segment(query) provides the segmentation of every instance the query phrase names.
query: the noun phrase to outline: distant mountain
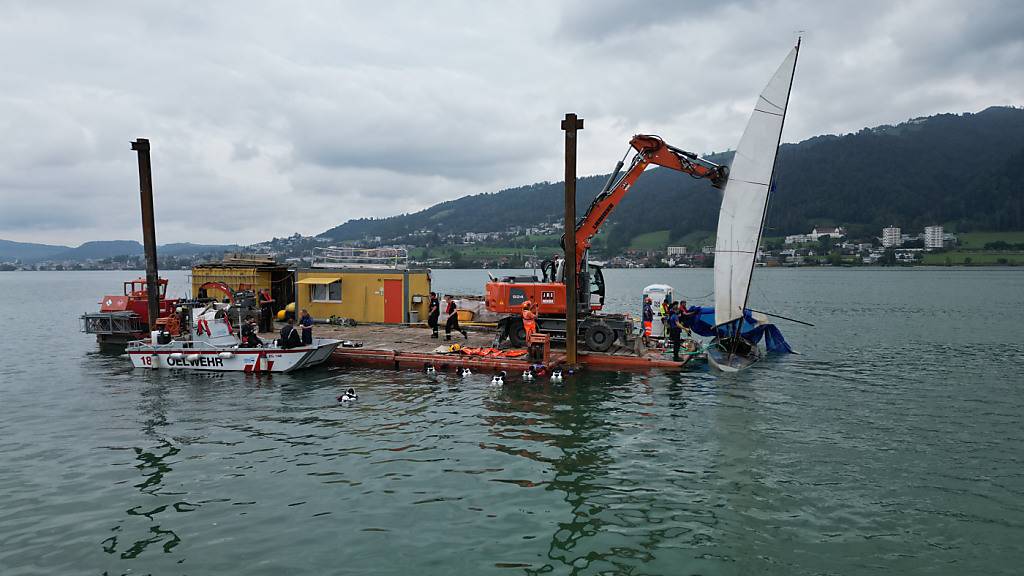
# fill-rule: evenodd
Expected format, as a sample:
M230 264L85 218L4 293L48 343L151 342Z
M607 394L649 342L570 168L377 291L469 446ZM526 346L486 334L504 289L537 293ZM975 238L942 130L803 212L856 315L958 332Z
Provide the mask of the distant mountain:
M123 240L86 242L75 248L64 246L56 246L0 240L0 261L9 261L18 260L29 263L47 260L56 262L96 260L121 256L135 256L144 254L143 245L136 241ZM186 243L172 243L157 247L158 256L190 256L241 250L238 245L209 245Z
M976 114L947 114L915 119L896 125L867 128L853 134L817 137L780 148L773 195L766 224L768 237L804 232L819 224L842 224L855 234L878 235L883 226L894 224L910 231L941 222L959 229L1024 230L1024 108L992 107ZM387 240L423 230L446 233L501 231L511 226L535 226L541 222L561 219L564 184L544 182L490 193L478 194L444 202L418 212L385 218L351 220L319 235L339 242L377 236ZM608 220L607 250L617 251L639 235L656 230L669 230L672 241L700 231L714 233L721 195L705 181L697 181L684 174L662 168L647 171ZM578 216L582 214L605 181L606 175L581 178L577 185ZM718 163L729 163L730 153L710 157ZM686 142L668 142L686 149Z
M171 243L164 245L158 246L157 252L159 257L168 256L187 256L213 253L234 252L242 250L242 247L237 245L214 245L183 243Z
M69 249L50 256L46 260L59 261L83 261L89 259L99 259L117 256L129 256L143 254L143 245L136 241L122 240L112 240L110 241L92 241L84 243L78 247Z
M16 260L29 261L44 259L49 256L71 249L67 246L52 245L29 243L17 242L5 240L0 240L0 261L12 261Z

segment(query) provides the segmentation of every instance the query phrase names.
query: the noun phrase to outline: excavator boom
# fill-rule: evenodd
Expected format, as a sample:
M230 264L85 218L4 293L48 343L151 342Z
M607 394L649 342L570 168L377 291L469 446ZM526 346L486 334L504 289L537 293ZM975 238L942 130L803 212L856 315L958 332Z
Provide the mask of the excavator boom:
M728 177L728 169L701 158L696 154L666 144L660 137L652 135L636 135L630 140L630 145L636 152L629 168L623 176L618 176L622 165L621 161L609 178L603 191L596 197L581 220L577 223L575 232L576 252L575 271L580 274L583 261L594 237L612 212L650 164L655 164L686 173L696 178L708 178L713 186L720 189L724 187Z

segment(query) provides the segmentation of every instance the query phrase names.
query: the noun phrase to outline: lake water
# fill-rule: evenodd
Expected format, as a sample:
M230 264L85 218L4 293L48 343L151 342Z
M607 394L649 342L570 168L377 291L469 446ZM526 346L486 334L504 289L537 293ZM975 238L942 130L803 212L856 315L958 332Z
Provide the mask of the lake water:
M582 373L560 386L511 382L495 391L486 375L430 383L417 373L319 368L293 375L173 374L132 369L126 358L99 354L91 337L78 332L77 316L136 273L0 273L5 331L0 382L0 574L657 574L1019 574L1024 566L1024 345L1024 271L1015 269L758 269L751 297L752 307L805 320L817 326L779 324L799 355L768 360L733 378L706 373ZM607 274L610 308L637 311L639 292L648 283L668 282L693 303L710 303L711 270L609 270ZM484 271L435 271L434 284L440 291L480 292ZM351 385L361 394L357 404L339 407L334 396ZM187 272L171 272L171 293L185 291Z

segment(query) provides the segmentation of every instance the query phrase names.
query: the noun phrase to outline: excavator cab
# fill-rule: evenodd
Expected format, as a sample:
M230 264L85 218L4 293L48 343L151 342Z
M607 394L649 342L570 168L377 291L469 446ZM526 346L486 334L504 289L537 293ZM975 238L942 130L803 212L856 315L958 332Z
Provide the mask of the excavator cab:
M589 262L587 267L588 275L589 308L593 311L602 310L605 298L605 283L601 266Z

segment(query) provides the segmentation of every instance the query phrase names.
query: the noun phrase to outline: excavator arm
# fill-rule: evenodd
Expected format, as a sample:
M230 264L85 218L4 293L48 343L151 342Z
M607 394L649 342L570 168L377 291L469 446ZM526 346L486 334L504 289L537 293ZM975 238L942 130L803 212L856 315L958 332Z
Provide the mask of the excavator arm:
M649 165L654 164L687 173L695 178L708 178L713 186L720 189L724 187L728 177L728 167L717 165L700 157L694 153L685 151L667 144L658 136L650 135L636 135L630 140L630 145L636 152L628 170L620 176L620 172L624 163L620 161L606 183L603 190L594 200L584 216L578 221L575 231L576 255L575 269L578 275L581 271L582 263L593 238L611 213Z

